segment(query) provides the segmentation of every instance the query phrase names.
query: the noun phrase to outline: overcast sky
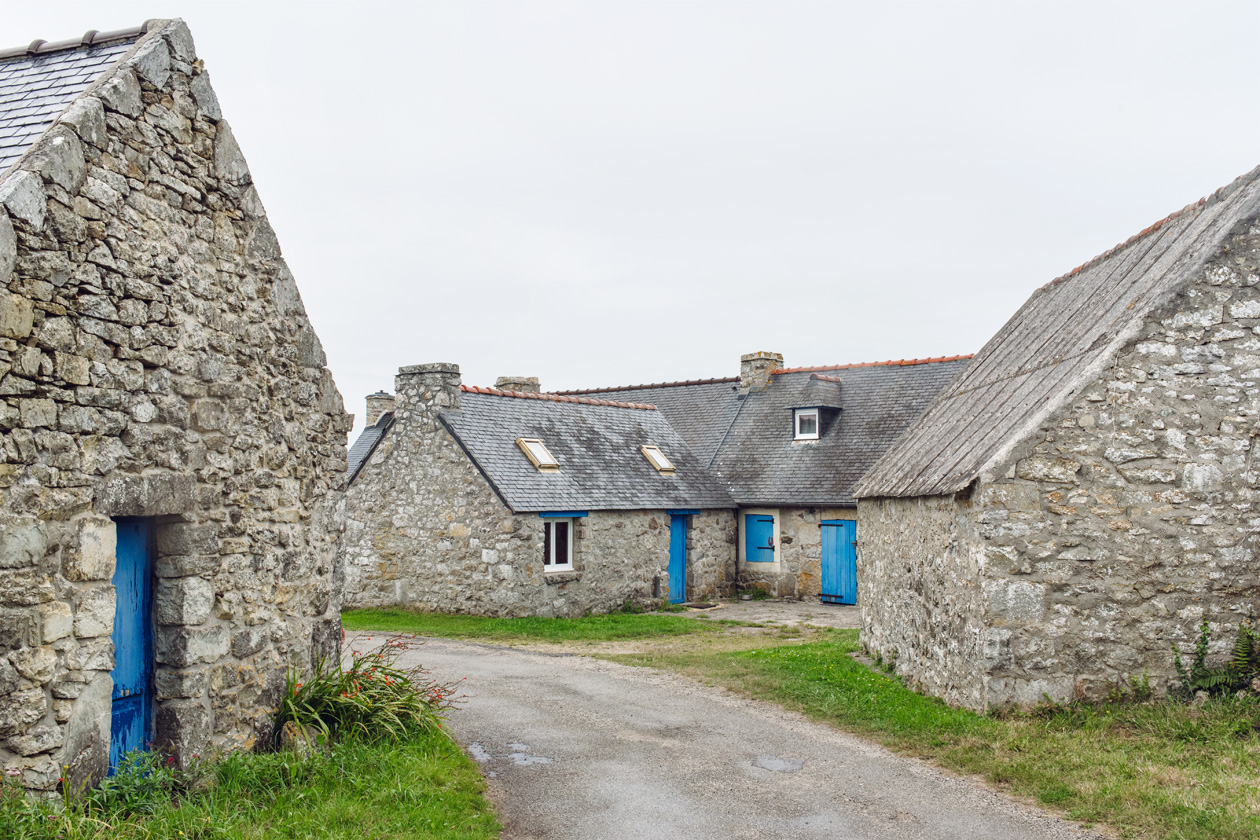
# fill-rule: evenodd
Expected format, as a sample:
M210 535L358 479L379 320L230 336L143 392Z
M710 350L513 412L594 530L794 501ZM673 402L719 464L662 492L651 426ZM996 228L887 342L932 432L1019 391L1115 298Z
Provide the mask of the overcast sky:
M736 375L742 352L779 350L793 366L968 353L979 349L1035 288L1260 164L1259 2L609 2L326 2L60 1L7 6L0 47L122 28L159 15L185 18L244 153L349 408L362 420L364 394L391 386L400 364L457 361L468 384L492 384L498 374L537 375L547 390Z

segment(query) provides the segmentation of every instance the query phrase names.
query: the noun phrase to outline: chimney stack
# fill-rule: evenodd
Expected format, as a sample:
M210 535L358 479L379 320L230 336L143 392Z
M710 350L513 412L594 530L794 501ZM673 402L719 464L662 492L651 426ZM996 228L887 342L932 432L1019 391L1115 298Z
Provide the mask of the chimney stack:
M394 396L384 391L379 391L366 397L365 425L369 427L375 425L382 415L393 410L394 404Z
M741 355L740 382L739 393L743 395L755 390L759 391L764 389L769 382L771 371L783 367L783 357L780 353L764 351Z
M437 413L444 409L459 410L461 406L461 381L459 365L451 363L439 362L400 367L395 378L396 400L395 407L396 415L406 418L415 413L429 416L433 421Z
M538 377L507 376L497 377L494 387L497 389L518 392L531 393L540 393L540 381Z

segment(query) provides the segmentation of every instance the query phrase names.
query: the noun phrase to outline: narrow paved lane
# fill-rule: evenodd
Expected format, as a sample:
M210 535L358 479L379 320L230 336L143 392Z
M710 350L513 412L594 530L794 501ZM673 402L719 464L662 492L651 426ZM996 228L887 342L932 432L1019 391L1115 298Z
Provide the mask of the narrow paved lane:
M508 837L568 840L807 838L1018 840L1025 838L1092 838L1098 835L1006 799L974 783L906 759L772 705L743 699L672 675L575 656L559 656L477 644L430 640L409 656L443 679L464 678L465 705L451 716L450 725L458 739L481 764ZM382 634L352 634L349 643L362 651L380 640Z

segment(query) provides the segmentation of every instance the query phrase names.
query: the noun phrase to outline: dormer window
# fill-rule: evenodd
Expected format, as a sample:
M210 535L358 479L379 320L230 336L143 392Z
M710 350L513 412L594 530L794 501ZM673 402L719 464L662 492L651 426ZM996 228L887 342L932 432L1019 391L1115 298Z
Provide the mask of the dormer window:
M820 412L818 408L806 408L794 410L795 435L794 440L815 440L819 439L820 417Z
M655 445L643 445L640 447L643 454L657 471L663 474L673 474L675 470L674 466L659 447Z
M540 439L533 439L517 438L516 443L537 469L541 472L559 472L559 464L557 460L549 451Z

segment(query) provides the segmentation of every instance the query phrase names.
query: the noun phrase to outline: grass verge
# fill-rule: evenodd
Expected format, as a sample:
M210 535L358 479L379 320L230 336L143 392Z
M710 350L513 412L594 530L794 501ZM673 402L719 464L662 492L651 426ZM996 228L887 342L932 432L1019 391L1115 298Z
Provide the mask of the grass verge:
M434 730L394 744L338 743L327 753L318 751L303 759L290 752L233 755L205 770L203 779L193 790L144 814L111 814L72 808L59 813L47 806L0 795L0 835L35 840L253 840L263 838L462 838L491 840L499 835L498 822L483 795L484 783L475 766L443 732ZM23 808L36 809L27 819L16 813Z
M676 615L615 613L574 618L499 618L433 613L402 609L360 609L342 612L344 629L392 632L447 638L471 638L496 641L529 641L552 642L581 641L609 641L653 638L715 632L728 622L700 622Z
M850 654L860 650L855 629L817 634L818 640L738 651L645 648L640 652L605 656L615 661L676 671L799 711L902 752L925 758L958 772L980 775L1001 789L1048 806L1078 821L1111 825L1122 837L1234 840L1260 838L1260 698L1213 700L1199 707L1175 703L1115 704L1043 708L1027 714L977 715L908 690L901 682L856 662Z

